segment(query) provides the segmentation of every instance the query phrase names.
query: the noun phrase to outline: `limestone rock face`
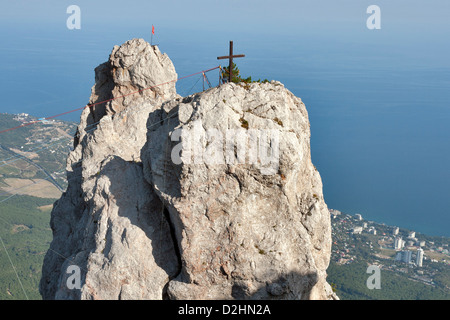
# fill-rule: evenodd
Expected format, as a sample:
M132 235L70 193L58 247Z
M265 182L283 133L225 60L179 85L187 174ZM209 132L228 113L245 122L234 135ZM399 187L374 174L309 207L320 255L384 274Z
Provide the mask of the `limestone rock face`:
M164 119L159 126L148 132L147 144L143 147L142 159L147 181L151 181L157 193L168 210L175 229L182 262L182 271L177 278L169 282L168 296L175 299L328 299L334 295L326 281L326 272L331 252L331 235L329 213L323 198L320 175L311 162L309 122L305 105L279 82L273 83L244 85L227 84L184 99L178 99L165 103L153 121ZM180 152L181 164L177 164L172 150L177 151L178 140L183 147ZM260 151L272 156L265 162ZM261 147L255 152L251 152L254 146ZM274 138L263 139L264 135Z
M172 98L176 96L174 86L159 86L157 91L146 91L84 109L82 113L74 150L68 156L67 165L68 189L54 205L51 218L53 240L44 261L40 290L44 299L161 299L168 279L176 275L180 266L174 248L169 226L164 216L162 204L151 186L144 178L140 154L146 140L148 115L159 108L163 97ZM146 86L175 80L177 76L168 56L160 54L158 49L139 39L134 39L114 48L109 61L96 68L96 83L93 88L90 103L100 101ZM79 269L81 286L78 290L70 277L74 276ZM115 66L121 66L121 71L111 73ZM128 78L120 78L123 69Z
M157 46L152 46L143 39L135 39L125 42L123 45L114 47L108 61L102 64L95 69L95 78L96 82L92 89L92 93L89 103L91 106L91 122L97 122L106 114L113 114L118 113L126 108L140 105L150 101L155 104L159 104L175 96L176 92L175 85L177 77L174 66L167 55L161 53ZM106 103L97 103L107 101Z
M309 121L305 105L279 82L245 84L227 84L184 98L177 95L172 80L176 79L175 70L169 58L143 40L135 39L114 48L108 62L96 68L96 83L93 88L90 103L121 97L85 110L82 114L74 150L69 155L67 163L69 187L53 207L51 225L54 237L44 262L40 291L45 299L337 299L326 281L326 273L331 253L331 226L328 210L323 198L321 177L311 162ZM122 98L121 96L161 83L166 84ZM76 269L80 276L77 284Z

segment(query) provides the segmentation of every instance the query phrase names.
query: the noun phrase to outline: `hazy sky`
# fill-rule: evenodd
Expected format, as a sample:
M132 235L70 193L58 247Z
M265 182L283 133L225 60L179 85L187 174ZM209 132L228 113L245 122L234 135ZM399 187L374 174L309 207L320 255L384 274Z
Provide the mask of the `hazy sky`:
M96 23L109 24L120 23L124 21L147 21L161 25L185 28L198 28L227 29L238 30L242 29L259 30L263 32L288 32L299 31L305 22L315 22L320 25L337 26L342 22L357 23L364 21L367 17L365 10L370 5L378 5L382 10L385 27L395 24L420 29L431 25L449 29L450 0L373 0L369 1L363 0L245 0L188 0L175 0L155 1L139 0L135 1L111 0L107 1L89 0L41 0L37 1L25 0L15 0L13 1L3 1L0 17L1 21L15 24L19 23L64 22L67 16L65 10L70 4L76 4L81 8L84 21L87 25Z

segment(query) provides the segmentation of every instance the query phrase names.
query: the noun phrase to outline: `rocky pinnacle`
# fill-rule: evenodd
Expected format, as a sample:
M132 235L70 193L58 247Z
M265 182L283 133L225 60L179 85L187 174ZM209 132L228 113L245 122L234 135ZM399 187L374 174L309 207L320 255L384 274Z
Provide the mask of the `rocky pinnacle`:
M273 81L268 83L237 84L229 83L186 97L177 96L174 82L87 108L82 113L73 151L68 155L67 166L68 188L54 206L51 216L53 239L44 261L40 290L44 299L338 299L325 279L331 252L331 227L329 213L323 196L321 177L311 161L309 120L305 105L279 82ZM95 68L95 84L92 89L90 104L125 95L132 92L178 79L170 58L142 39L133 39L113 49L108 61Z

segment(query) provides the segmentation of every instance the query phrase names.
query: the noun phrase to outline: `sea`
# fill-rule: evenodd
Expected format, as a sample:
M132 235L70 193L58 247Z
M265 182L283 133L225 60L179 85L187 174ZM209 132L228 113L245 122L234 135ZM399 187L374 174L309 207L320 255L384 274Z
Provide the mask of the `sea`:
M88 102L91 88L95 81L94 68L107 60L113 47L133 38L143 38L154 43L171 58L180 77L225 64L215 57L228 54L229 41L233 39L235 54L245 54L245 58L235 59L243 77L280 81L306 104L311 124L311 146L313 162L321 174L325 199L328 207L350 214L359 213L365 219L436 236L450 236L450 59L450 44L444 31L430 28L412 30L399 26L393 31L386 28L379 30L369 30L363 25L359 28L344 27L320 27L279 34L252 29L228 32L223 28L216 32L212 26L196 29L159 25L152 39L150 24L104 25L85 25L79 30L55 28L53 23L35 25L0 26L1 45L0 56L1 83L0 90L0 113L26 113L39 117L48 117L85 106ZM187 95L201 91L208 86L199 75L177 82L178 94ZM80 110L63 115L60 119L79 122ZM219 75L216 70L206 74L212 85L218 85Z

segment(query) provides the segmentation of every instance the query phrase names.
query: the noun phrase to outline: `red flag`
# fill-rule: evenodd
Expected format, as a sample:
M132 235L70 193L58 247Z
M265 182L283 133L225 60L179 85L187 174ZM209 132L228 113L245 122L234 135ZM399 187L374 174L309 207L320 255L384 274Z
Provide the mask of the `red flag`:
M153 36L155 33L155 29L153 25L152 26L152 32Z

